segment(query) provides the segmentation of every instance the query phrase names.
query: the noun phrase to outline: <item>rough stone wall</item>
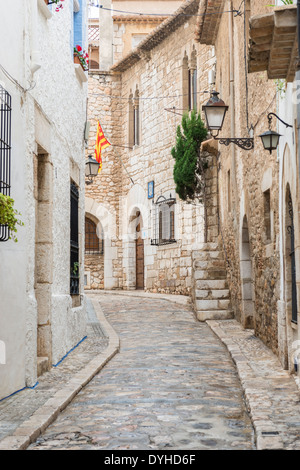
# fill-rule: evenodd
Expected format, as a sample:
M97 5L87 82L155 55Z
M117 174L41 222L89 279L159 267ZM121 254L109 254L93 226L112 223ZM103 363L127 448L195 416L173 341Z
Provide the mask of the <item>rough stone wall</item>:
M93 255L85 254L85 268L90 274L89 284L88 289L104 289L104 255Z
M201 204L193 205L183 204L177 197L176 204L175 229L176 243L163 246L150 245L154 230L152 214L153 208L152 199L147 199L147 184L153 180L155 185L154 203L160 195L176 197L173 170L174 161L171 155L171 149L175 144L177 127L181 122L183 110L183 94L182 71L182 64L185 53L191 58L192 52L196 51L197 68L198 110L207 97L204 91L208 89L208 71L215 60L211 49L194 43L195 18L191 18L152 50L147 60L142 59L119 75L112 73L90 73L89 90L89 119L92 123L88 152L93 153L96 134L96 121L99 119L107 138L115 145L121 146L104 150L102 172L86 190L86 196L101 204L106 204L114 209L117 216L117 233L111 244L117 249L113 262L113 274L116 288L135 288L134 238L129 242L126 237L130 231L130 218L134 210L138 209L142 212L145 261L145 289L153 292L189 294L191 287L191 253L194 246L204 241L203 208ZM129 96L138 89L140 97L140 144L129 150ZM86 270L92 269L87 259ZM122 157L122 164L115 153ZM170 111L174 106L176 113Z
M122 288L122 281L123 277L122 268L122 244L119 235L119 206L122 184L122 178L121 163L118 156L122 149L118 147L122 130L120 122L120 101L118 97L120 96L120 79L118 74L102 73L97 72L95 73L90 72L89 83L88 119L91 123L88 149L87 154L94 156L97 128L97 123L99 120L105 136L113 146L102 151L102 171L94 180L93 184L86 186L86 197L94 200L102 208L97 215L100 222L104 230L104 236L110 239L111 247L114 252L112 256L112 270L111 275L116 280L115 287ZM86 257L85 270L91 272L95 270L95 260L91 261L91 257ZM103 266L101 258L99 256L99 264L97 268L99 275L103 277ZM108 211L115 221L113 230L109 225L107 214ZM103 282L97 283L101 289L104 285ZM108 248L105 243L104 250Z
M249 125L254 125L254 136L255 148L251 151L244 151L231 144L229 148L219 145L221 166L219 171L220 207L222 223L222 232L225 243L225 250L230 263L228 271L228 281L230 289L232 305L236 316L245 326L253 326L258 336L275 351L277 350L277 302L279 294L278 209L278 163L275 151L271 156L263 150L259 135L267 130L267 113L275 110L276 98L275 100L276 88L274 82L268 80L265 72L248 75L248 111ZM247 137L246 86L244 54L244 18L240 17L233 17L233 71L234 75L230 76L229 46L229 28L228 15L223 15L220 25L216 43L217 71L217 88L223 100L230 106L222 132L222 136L231 136L231 118L235 123L234 137ZM246 284L242 271L247 268L244 262L243 227L244 216L247 217L249 234L250 256L252 262L251 273L247 275L252 278L247 287L250 292L246 293ZM270 190L271 240L266 239L265 221L264 192ZM266 8L258 1L252 0L250 15L266 12ZM254 313L252 321L245 313L249 305L244 299L251 300L254 304ZM237 9L241 2L233 1L233 8ZM234 95L230 86L230 77L234 87ZM235 116L231 115L234 108Z
M124 99L122 113L123 138L124 146L128 141L128 104L125 100L138 89L140 97L140 105L141 119L140 127L141 143L131 151L125 151L123 155L125 164L135 183L141 186L146 195L148 181L155 180L155 191L154 202L161 194L169 198L170 192L175 197L175 186L173 178L173 170L174 162L170 152L175 143L176 129L181 122L181 115L183 111L182 64L185 52L191 58L192 51L196 49L198 76L197 84L198 91L207 89L208 85L207 71L210 63L213 59L210 49L195 44L193 40L196 20L192 18L151 51L149 60L142 60L122 73L122 95ZM189 295L191 287L191 255L192 245L203 240L204 235L203 226L203 213L201 205L191 206L184 204L177 197L176 212L176 235L177 243L166 246L147 246L145 260L146 264L145 281L146 289L153 292L166 292ZM124 179L123 194L128 194L131 185L129 180ZM198 107L208 96L198 93ZM176 108L177 115L168 111L172 106ZM151 201L146 209L150 214L151 206ZM150 222L149 231L153 229Z

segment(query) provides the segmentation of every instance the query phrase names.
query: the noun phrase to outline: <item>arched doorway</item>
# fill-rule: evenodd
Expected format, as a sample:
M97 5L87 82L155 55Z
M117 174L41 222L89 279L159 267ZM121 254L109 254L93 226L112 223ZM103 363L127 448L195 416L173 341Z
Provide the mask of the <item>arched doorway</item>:
M293 202L290 187L288 183L286 187L285 200L285 251L284 255L285 261L284 265L285 277L285 292L286 322L287 334L288 356L287 360L288 364L288 369L292 372L300 365L294 364L293 343L298 340L297 333L297 295L296 272L295 242L294 213Z
M104 289L104 239L103 228L100 222L91 215L86 213L85 218L85 289Z
M136 289L139 290L143 290L144 288L144 241L142 237L142 232L141 217L139 212L137 212L137 216L136 237Z
M243 219L242 231L241 238L241 254L240 265L241 279L242 301L242 316L241 320L244 328L254 328L254 299L253 284L252 279L253 275L251 253L249 236L248 223L246 214Z

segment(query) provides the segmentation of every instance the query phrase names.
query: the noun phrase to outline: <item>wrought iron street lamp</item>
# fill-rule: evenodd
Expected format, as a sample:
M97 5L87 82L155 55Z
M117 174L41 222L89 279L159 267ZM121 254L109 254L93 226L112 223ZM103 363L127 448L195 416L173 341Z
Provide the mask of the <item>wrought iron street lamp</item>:
M287 124L274 113L269 113L268 115L269 129L268 131L260 135L263 145L264 149L269 151L271 155L273 150L276 150L279 144L279 140L281 136L281 135L276 132L271 130L272 115L273 116L274 116L278 119L287 127L293 128L292 127L292 125Z
M245 138L218 138L219 133L222 129L226 113L229 107L218 97L219 93L215 91L213 91L209 100L202 108L205 114L208 129L211 133L212 137L217 140L222 144L227 146L231 143L233 143L241 148L245 150L250 150L254 148L254 141L253 137ZM213 134L213 131L216 131L216 134Z
M90 154L86 163L85 171L85 175L87 179L86 182L86 184L92 184L94 178L97 176L99 168L99 164L95 159L94 160Z

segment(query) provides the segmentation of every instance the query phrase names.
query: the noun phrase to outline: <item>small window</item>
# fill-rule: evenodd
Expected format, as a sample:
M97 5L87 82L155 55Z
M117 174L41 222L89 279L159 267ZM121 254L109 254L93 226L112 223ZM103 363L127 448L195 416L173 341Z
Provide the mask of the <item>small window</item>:
M227 175L227 192L228 212L231 212L231 175L230 170L228 170Z
M134 145L139 145L140 141L140 132L139 134L140 118L139 99L139 93L137 89L135 94L134 101Z
M129 146L132 147L140 144L140 115L139 96L139 92L137 87L134 97L132 94L129 97Z
M152 222L153 220L153 234L154 238L150 241L152 245L164 245L174 243L176 243L175 234L175 209L176 199L172 198L171 194L169 199L164 198L166 197L161 196L157 199L156 203L153 203Z
M86 217L85 220L85 253L88 254L103 254L103 237L99 240L97 233L97 227L95 223L90 219Z
M266 243L269 243L271 240L271 214L270 195L270 190L268 190L263 193L264 201L264 223L266 239Z

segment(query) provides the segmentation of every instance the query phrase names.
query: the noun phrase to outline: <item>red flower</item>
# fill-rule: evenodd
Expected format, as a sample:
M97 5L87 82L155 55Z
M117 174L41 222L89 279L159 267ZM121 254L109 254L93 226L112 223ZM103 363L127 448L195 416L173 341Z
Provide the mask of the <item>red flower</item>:
M79 45L77 45L76 48L78 52L81 52L82 51L82 47Z

